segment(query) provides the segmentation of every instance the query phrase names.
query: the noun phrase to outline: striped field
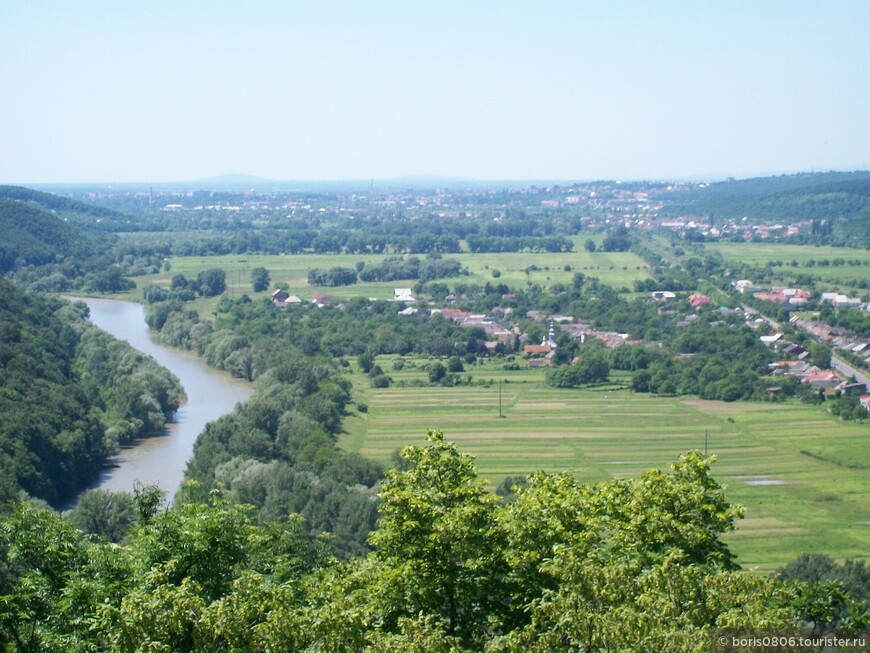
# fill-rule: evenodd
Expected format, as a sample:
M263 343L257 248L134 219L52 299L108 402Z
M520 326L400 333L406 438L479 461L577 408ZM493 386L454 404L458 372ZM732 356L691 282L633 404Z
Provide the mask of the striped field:
M730 501L746 506L746 518L728 539L742 566L770 571L806 551L824 552L837 558L870 558L870 428L868 424L843 423L817 407L794 404L732 403L655 397L614 387L563 391L545 386L541 370L499 371L489 365L468 367L475 385L447 388L416 385L415 380L422 377L421 368L391 372L389 360L377 361L398 382L389 389L372 390L361 375L353 374L356 399L367 404L368 410L348 418L342 446L390 465L393 453L407 444L421 444L428 428L440 429L464 450L477 455L479 475L494 486L508 475L525 475L534 470L565 471L586 482L639 474L652 467L664 468L682 452L695 448L719 456L713 473L727 487ZM501 384L477 385L488 378L508 380Z

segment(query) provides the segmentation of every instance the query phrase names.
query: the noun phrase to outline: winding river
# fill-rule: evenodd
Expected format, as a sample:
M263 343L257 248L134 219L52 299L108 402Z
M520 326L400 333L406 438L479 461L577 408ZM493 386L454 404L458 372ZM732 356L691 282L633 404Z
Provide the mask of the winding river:
M110 461L111 466L102 472L99 479L92 487L114 491L131 491L137 481L147 485L155 484L167 491L170 501L181 485L187 462L191 456L195 440L207 423L233 410L237 403L248 399L254 393L252 385L209 367L201 360L191 353L167 347L152 341L145 319L145 307L139 304L116 300L85 298L79 298L88 305L92 323L119 339L127 341L134 348L153 357L157 362L171 371L180 379L188 399L178 410L163 435L139 440L131 446L125 448Z

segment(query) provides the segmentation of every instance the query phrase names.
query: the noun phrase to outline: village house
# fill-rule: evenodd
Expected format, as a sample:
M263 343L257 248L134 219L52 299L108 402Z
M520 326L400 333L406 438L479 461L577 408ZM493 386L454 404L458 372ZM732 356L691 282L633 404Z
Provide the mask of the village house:
M279 308L283 308L289 305L297 305L302 303L301 299L295 295L291 295L282 289L277 289L271 296L271 300L274 305Z
M802 377L802 382L806 383L815 388L822 388L828 391L832 391L844 382L845 378L837 372L833 370L825 370L817 372L810 373Z
M689 305L696 309L708 305L710 300L708 296L698 293L692 293L687 299Z
M551 323L547 336L542 341L540 345L526 345L522 348L525 356L538 358L543 357L550 361L557 346L555 339L555 326Z
M768 292L760 292L754 293L754 297L767 301L773 302L785 307L794 306L801 306L806 304L812 296L810 292L804 289L796 288L779 288L773 288Z
M862 304L861 300L856 298L849 298L848 296L838 293L831 292L827 293L823 293L820 301L829 303L836 308L860 308Z
M411 303L415 303L417 300L413 297L411 288L395 288L394 291L394 295L392 301L398 302Z
M457 309L444 308L440 309L433 309L431 314L440 314L443 318L451 319L457 322L461 322L473 314L469 311L464 311Z
M280 302L284 302L290 294L282 289L278 289L273 292L271 296L271 300L275 303Z
M861 396L867 392L867 384L860 382L845 382L836 388L844 395L856 395Z
M782 347L781 351L783 355L795 357L800 359L805 357L809 355L809 353L803 346L793 343L788 343L787 345Z
M759 288L755 286L753 282L749 280L743 279L744 280L739 280L733 283L734 287L739 293L743 294L747 292L755 292L759 290Z

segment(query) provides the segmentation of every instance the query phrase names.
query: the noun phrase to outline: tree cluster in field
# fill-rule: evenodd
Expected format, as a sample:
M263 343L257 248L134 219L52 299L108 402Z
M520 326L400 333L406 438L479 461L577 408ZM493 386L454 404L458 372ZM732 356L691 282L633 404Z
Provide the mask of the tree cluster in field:
M82 304L74 305L22 292L5 280L0 280L0 358L3 370L0 387L0 503L20 491L58 506L94 479L110 454L136 437L157 433L182 401L183 392L177 379L152 361L86 322L87 308Z
M334 287L352 285L358 282L357 271L351 268L337 266L329 269L319 269L321 268L310 269L307 274L307 281L310 286L317 286Z
M163 510L157 488L138 488L133 498L112 502L101 496L73 518L86 523L99 507L114 506L115 522L127 521L121 545L87 536L55 514L22 502L0 520L0 592L5 598L0 617L0 646L9 651L263 651L312 652L338 651L540 652L563 650L694 651L710 648L715 628L815 629L868 628L865 567L856 563L849 568L858 583L844 584L821 565L803 563L775 578L741 572L721 535L732 530L742 510L726 501L723 489L709 476L712 460L694 452L681 456L668 473L652 470L637 478L582 485L567 474L535 473L501 499L487 492L471 458L433 430L425 446L404 449L401 467L390 472L381 487L378 523L367 539L374 552L342 561L333 555L330 540L310 538L304 518L294 514L264 523L251 508L231 501L219 490L192 501L203 490L194 483L173 507Z
M602 351L598 349L589 348L569 364L559 365L551 368L547 371L546 378L548 385L559 388L573 388L601 383L608 381L610 366L607 355Z
M640 358L632 378L632 389L637 392L649 392L665 395L697 395L704 399L731 401L746 399L762 399L766 397L765 388L771 384L763 375L767 375L767 364L773 360L772 354L760 341L757 334L746 326L710 325L705 323L686 328L665 352L653 352L647 360Z
M625 345L609 350L593 340L581 346L566 335L559 335L554 366L549 369L546 376L548 384L555 387L571 388L608 381L610 369L632 372L631 388L636 392L649 392L665 395L697 395L702 398L729 401L767 398L766 388L773 382L767 376L767 364L773 360L771 352L760 342L756 333L744 325L735 323L712 324L707 320L700 320L675 331L657 346L643 345ZM790 388L793 395L799 387Z
M315 268L308 271L307 279L308 285L329 287L351 285L358 282L418 281L423 283L436 279L454 277L467 272L457 259L443 259L440 254L430 254L423 260L416 256L389 256L377 263L358 261L354 269L338 266L328 269Z
M200 296L205 297L211 297L223 294L226 290L226 272L219 268L212 268L198 273L196 278L189 278L183 274L177 274L173 275L169 289L156 284L151 284L143 288L143 298L147 304L154 304L170 302L177 306L182 302L191 301ZM150 327L159 329L161 327L149 323Z

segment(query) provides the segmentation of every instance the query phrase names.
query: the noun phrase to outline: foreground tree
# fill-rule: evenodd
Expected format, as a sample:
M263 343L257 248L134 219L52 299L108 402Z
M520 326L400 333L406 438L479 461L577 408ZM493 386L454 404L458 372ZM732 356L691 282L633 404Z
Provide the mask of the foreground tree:
M504 598L502 583L506 570L501 554L502 538L496 526L494 507L498 499L487 492L481 480L475 474L473 457L459 452L454 444L446 441L441 431L429 431L426 447L408 447L401 454L407 464L406 471L391 471L381 489L382 507L377 530L369 537L388 582L380 587L379 598L386 623L396 627L401 616L411 618L424 614L444 624L444 634L469 643L480 643L488 627L489 618Z
M741 573L719 535L731 529L742 510L727 503L723 490L709 474L713 460L690 451L665 471L653 470L638 478L583 485L566 474L533 474L527 483L513 482L514 501L504 503L489 493L474 471L474 459L432 430L425 446L404 449L402 470L393 470L382 485L379 528L369 537L375 553L342 562L330 556L328 541L313 539L299 516L261 524L250 507L233 503L218 489L196 503L190 486L175 507L163 508L159 488L136 488L133 523L122 546L87 537L51 511L22 503L0 521L0 651L186 651L365 652L524 653L560 651L707 651L715 628L869 628L866 606L854 602L837 582L812 583Z

